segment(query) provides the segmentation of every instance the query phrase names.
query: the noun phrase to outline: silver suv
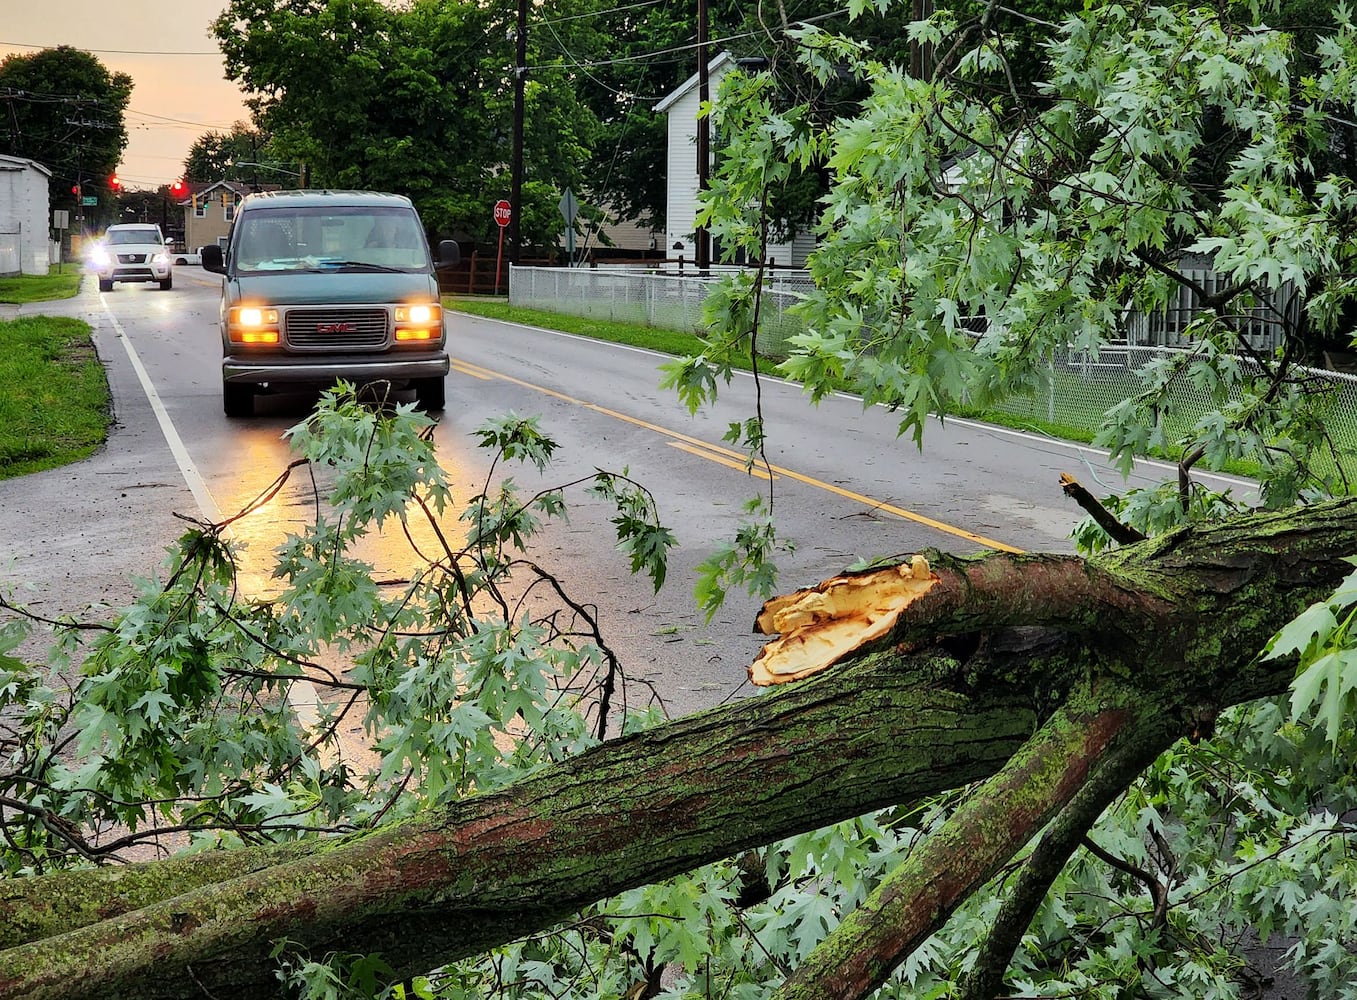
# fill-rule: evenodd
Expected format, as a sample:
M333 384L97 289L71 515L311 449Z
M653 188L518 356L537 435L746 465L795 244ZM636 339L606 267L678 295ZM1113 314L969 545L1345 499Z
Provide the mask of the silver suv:
M120 224L108 227L104 237L90 252L87 258L88 268L98 275L99 289L104 292L111 291L115 282L158 282L161 290L169 290L173 284L172 264L159 226L154 224Z

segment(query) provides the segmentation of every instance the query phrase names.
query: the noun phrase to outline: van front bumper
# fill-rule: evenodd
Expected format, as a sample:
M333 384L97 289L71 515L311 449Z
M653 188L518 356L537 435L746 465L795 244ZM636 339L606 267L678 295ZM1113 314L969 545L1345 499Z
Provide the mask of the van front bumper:
M223 359L222 371L223 381L257 385L283 384L294 385L332 385L341 380L359 383L378 381L404 382L446 376L451 368L447 353L421 354L395 357L384 355L361 361L351 358L278 356L274 357L242 357L229 355Z

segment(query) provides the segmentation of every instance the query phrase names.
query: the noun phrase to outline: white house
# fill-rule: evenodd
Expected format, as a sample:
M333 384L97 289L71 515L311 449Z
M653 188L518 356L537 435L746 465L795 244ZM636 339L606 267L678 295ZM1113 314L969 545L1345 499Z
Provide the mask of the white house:
M50 257L49 226L49 184L52 174L48 168L32 160L0 154L0 275L47 275Z
M689 260L694 259L698 184L696 152L699 100L699 75L695 73L654 107L656 111L667 114L667 181L665 245L671 256L682 254ZM768 244L766 257L779 266L802 267L814 244L812 232L798 233L791 243ZM716 101L721 78L738 64L732 53L724 51L708 62L709 99ZM713 248L713 263L718 259Z

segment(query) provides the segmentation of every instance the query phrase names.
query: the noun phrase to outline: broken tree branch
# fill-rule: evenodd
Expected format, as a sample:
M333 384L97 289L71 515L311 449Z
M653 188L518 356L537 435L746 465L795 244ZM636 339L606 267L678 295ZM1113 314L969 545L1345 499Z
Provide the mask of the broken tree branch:
M1088 780L1052 822L1020 870L971 969L960 985L959 1000L991 1000L1001 994L1004 976L1023 937L1057 876L1080 845L1087 841L1087 833L1104 811L1164 748L1160 735L1142 728L1133 737L1113 746L1093 765Z
M1108 769L1121 773L1124 787L1129 766L1132 777L1178 737L1173 722L1157 710L1146 712L1140 694L1102 690L1096 697L1105 707L1087 710L1061 709L1000 772L979 785L940 830L915 850L821 943L775 995L775 1000L860 1000L884 983L892 971L1064 806L1088 784L1090 771L1105 754Z
M478 795L367 836L255 850L254 865L274 849L281 863L185 891L163 878L163 863L129 866L82 889L79 873L12 881L0 905L0 925L7 939L25 941L0 953L0 998L47 1000L134 995L145 1000L196 995L188 970L204 988L238 1000L273 996L277 983L269 957L273 942L287 938L319 954L331 950L377 952L401 976L417 974L560 922L588 903L801 832L993 774L1039 722L1026 693L995 689L969 696L924 681L947 667L946 656L932 650L913 658L880 657L849 665L810 681L613 741L497 792ZM993 669L1020 673L1045 670L1031 652L1015 654ZM184 877L193 865L186 857L174 871ZM34 910L43 917L37 929L27 923Z
M1146 536L1137 530L1123 523L1101 502L1071 475L1063 472L1060 478L1061 487L1066 496L1072 499L1116 542L1123 545L1145 540Z

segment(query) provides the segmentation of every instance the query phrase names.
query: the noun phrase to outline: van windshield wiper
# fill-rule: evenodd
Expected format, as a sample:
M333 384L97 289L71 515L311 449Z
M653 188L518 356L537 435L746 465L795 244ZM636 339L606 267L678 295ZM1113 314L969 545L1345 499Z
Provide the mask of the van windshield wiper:
M309 269L317 271L340 269L359 269L377 272L404 273L407 269L379 264L368 261L354 260L337 260L325 259L318 262L316 266Z

